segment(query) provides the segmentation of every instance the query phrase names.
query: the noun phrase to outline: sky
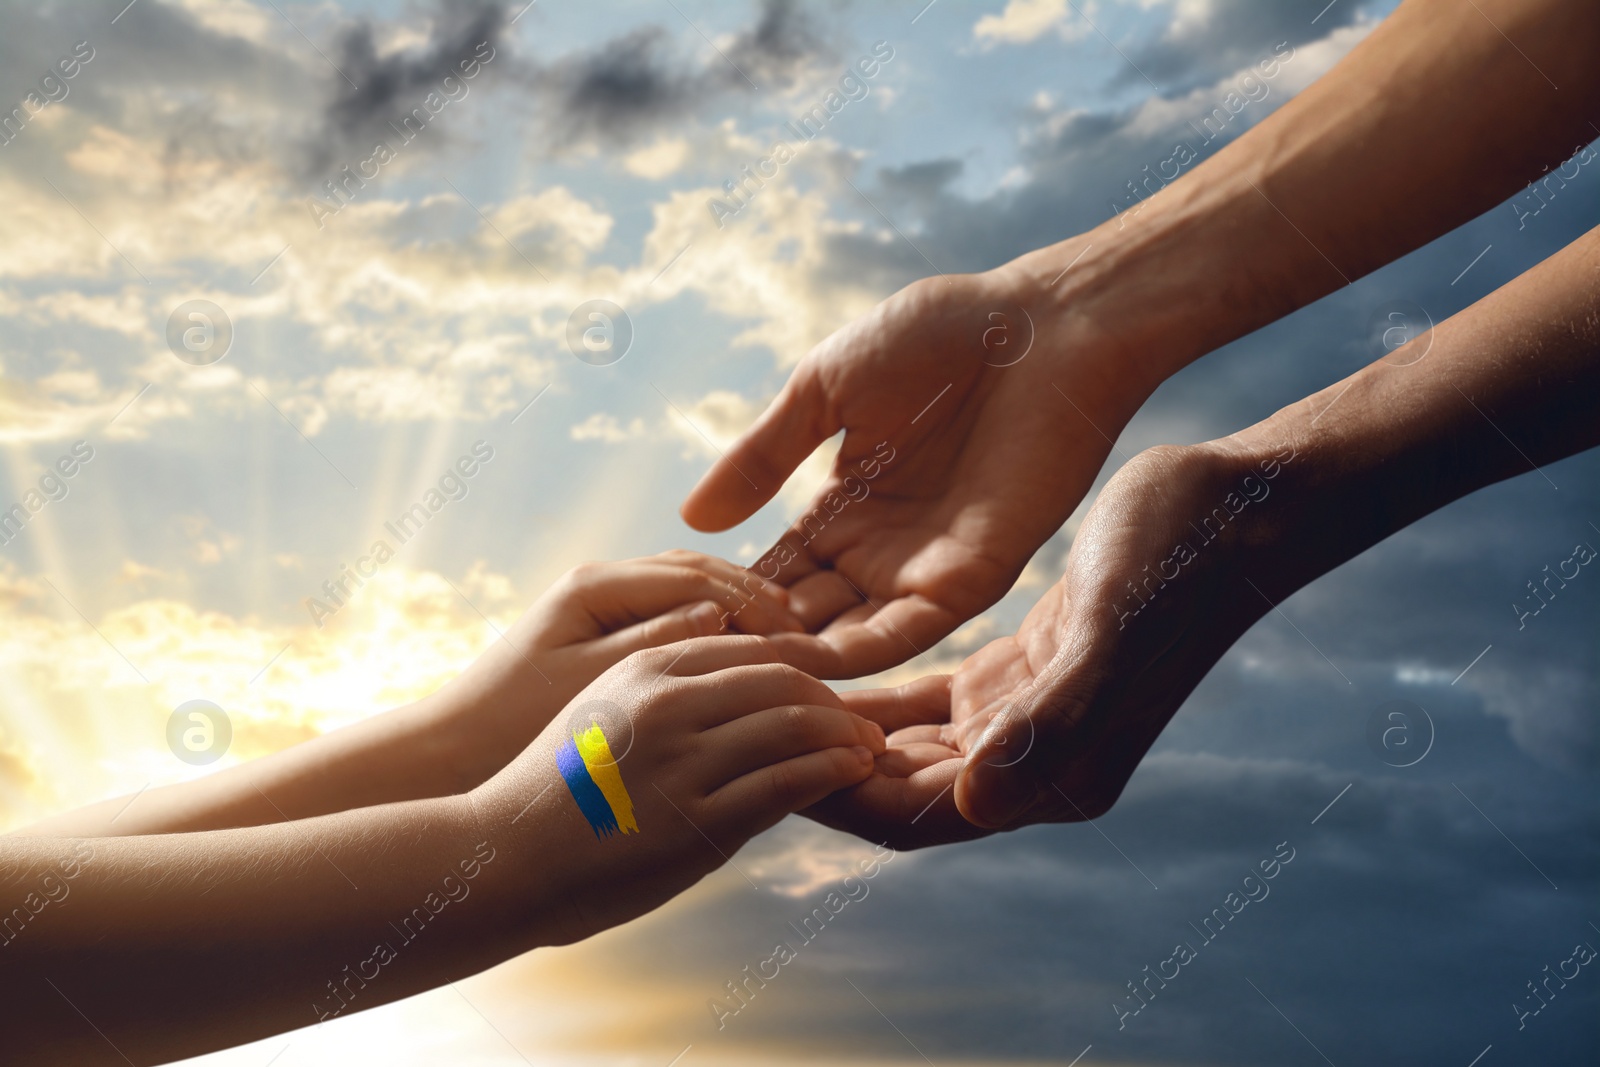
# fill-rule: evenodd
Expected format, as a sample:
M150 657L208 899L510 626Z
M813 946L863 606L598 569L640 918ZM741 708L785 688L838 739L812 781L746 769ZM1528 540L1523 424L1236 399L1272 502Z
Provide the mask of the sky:
M65 4L0 0L0 112L35 92L54 98L0 148L0 505L45 499L0 554L0 828L265 754L428 693L473 659L555 577L579 561L690 547L750 562L800 509L828 462L820 453L749 523L719 536L690 532L675 507L712 458L755 417L808 347L917 276L983 269L1106 220L1123 184L1160 159L1275 49L1292 53L1205 155L1251 126L1339 61L1394 5L1343 0L1019 0L990 4L895 2L313 3L177 0ZM1191 696L1108 816L893 857L810 942L792 930L873 853L869 845L794 818L752 842L727 867L654 914L576 946L532 953L449 988L192 1062L227 1067L404 1064L921 1064L1592 1064L1600 1051L1600 977L1586 967L1535 1015L1529 985L1600 939L1597 630L1600 578L1586 571L1519 626L1527 584L1600 537L1599 456L1589 453L1491 487L1433 514L1302 590L1250 631ZM1228 434L1378 358L1381 308L1406 299L1437 322L1482 297L1596 224L1600 169L1588 164L1535 214L1526 195L1177 374L1128 425L1098 484L1137 449ZM494 457L345 607L319 620L307 604L475 444ZM929 654L943 670L1016 622L1059 570L1081 507L1003 600ZM724 192L868 56L878 60L822 131L742 206ZM225 709L234 734L222 763L196 768L174 757L165 732L174 707L198 698ZM802 947L776 978L721 1022L711 1004L784 938ZM575 310L608 300L627 354L608 362L568 339ZM1420 759L1373 742L1399 701ZM392 127L435 90L450 97L410 141ZM214 304L213 332L184 336L189 301ZM441 79L463 57L478 65L452 92ZM77 56L73 79L44 81L59 59ZM1232 916L1220 934L1202 924L1219 907Z

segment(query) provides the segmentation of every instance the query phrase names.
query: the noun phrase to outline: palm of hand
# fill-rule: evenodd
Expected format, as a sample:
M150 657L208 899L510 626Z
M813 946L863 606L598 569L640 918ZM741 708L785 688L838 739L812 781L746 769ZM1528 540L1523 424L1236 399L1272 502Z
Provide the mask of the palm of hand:
M1149 747L1196 684L1239 635L1270 608L1263 596L1284 591L1269 569L1254 573L1260 596L1245 581L1246 551L1274 522L1263 510L1244 514L1141 606L1128 585L1148 578L1146 568L1170 557L1176 544L1198 542L1195 526L1239 484L1241 464L1209 448L1154 450L1135 458L1103 489L1075 538L1063 578L1035 605L1015 635L999 638L968 658L946 684L932 677L900 690L843 694L851 709L895 727L873 778L823 805L813 814L826 824L905 847L955 841L1037 822L1093 819L1111 806ZM1020 809L1005 818L985 818L980 826L964 818L999 776L1027 783Z
M813 349L767 414L702 481L683 508L686 519L701 529L719 529L741 520L767 499L801 460L841 426L847 430L830 477L810 509L753 569L789 587L793 611L813 634L777 637L787 659L823 677L853 676L887 668L922 651L1003 596L1034 551L1064 522L1103 462L1111 441L1137 403L1129 384L1096 380L1085 350L1105 343L1081 326L1033 333L1036 318L1007 299L996 281L983 275L926 280L909 287Z

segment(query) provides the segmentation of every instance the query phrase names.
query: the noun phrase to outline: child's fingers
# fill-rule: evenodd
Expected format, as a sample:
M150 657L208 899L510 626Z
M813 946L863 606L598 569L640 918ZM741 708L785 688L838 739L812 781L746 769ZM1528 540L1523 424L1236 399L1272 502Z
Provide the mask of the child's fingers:
M705 801L715 822L724 817L735 824L730 828L746 838L773 826L786 815L817 803L830 794L865 781L873 772L873 754L864 746L830 748L813 752L761 768L738 778L712 793Z
M716 568L669 562L659 556L610 564L587 565L574 570L567 578L587 613L608 633L645 621L679 607L706 600L719 604L724 613L750 631L795 632L802 628L787 607L786 593L752 573L724 562Z
M728 631L754 634L802 632L804 627L788 606L788 590L744 567L721 559L684 550L675 550L654 558L665 565L702 576L706 590L705 598L716 600L723 608L723 624Z
M779 654L765 638L746 635L717 635L661 647L646 653L647 661L653 663L659 661L659 671L673 677L690 677L748 664L777 663Z
M632 562L663 568L668 568L701 576L705 589L703 599L714 600L723 606L728 629L748 633L801 632L802 625L789 609L787 589L747 568L716 557L680 548Z
M833 706L792 705L762 709L703 732L699 741L707 746L704 757L696 763L696 772L703 774L708 791L758 769L808 753L830 748L864 746L877 755L885 750L885 735L877 725Z
M798 669L782 663L763 663L732 667L685 681L694 691L695 708L691 717L704 730L735 720L757 710L788 704L806 704L840 708L844 707L837 695L825 684Z
M768 594L781 604L788 606L788 590L777 582L766 579L751 569L718 557L683 549L676 549L661 553L651 559L674 565L701 569L714 576L754 593Z
M593 643L594 650L612 662L616 662L635 652L684 641L692 638L713 636L723 632L721 622L723 609L709 600L680 606L655 617L597 639Z

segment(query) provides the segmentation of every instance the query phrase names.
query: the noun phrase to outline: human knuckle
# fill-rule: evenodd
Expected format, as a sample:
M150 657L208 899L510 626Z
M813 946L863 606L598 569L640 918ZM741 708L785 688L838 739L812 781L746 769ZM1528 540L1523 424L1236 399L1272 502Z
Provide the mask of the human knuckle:
M798 772L791 763L785 762L768 767L767 776L769 792L777 803L783 804L791 801L800 791L800 780Z
M803 706L790 704L779 709L778 718L779 728L785 736L798 741L807 741L815 738L819 731L816 716Z
M762 667L763 672L769 676L772 684L788 692L811 691L817 684L813 678L798 668L784 662L771 662ZM770 642L762 639L765 646L772 647Z
M647 681L657 679L664 675L672 663L672 654L667 651L673 647L669 645L661 645L634 651L624 658L622 665L625 672L636 679Z
M606 569L606 564L596 561L585 561L579 563L570 569L564 577L572 585L579 587L586 587L593 584L603 576Z

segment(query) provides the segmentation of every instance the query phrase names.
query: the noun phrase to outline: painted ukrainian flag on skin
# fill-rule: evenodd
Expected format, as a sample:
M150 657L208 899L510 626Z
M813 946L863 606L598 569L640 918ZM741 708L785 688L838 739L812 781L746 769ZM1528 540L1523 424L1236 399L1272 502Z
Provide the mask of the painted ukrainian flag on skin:
M619 769L600 726L596 724L563 745L557 752L558 768L574 799L598 838L618 831L622 833L639 832L634 816L631 799L622 781Z

